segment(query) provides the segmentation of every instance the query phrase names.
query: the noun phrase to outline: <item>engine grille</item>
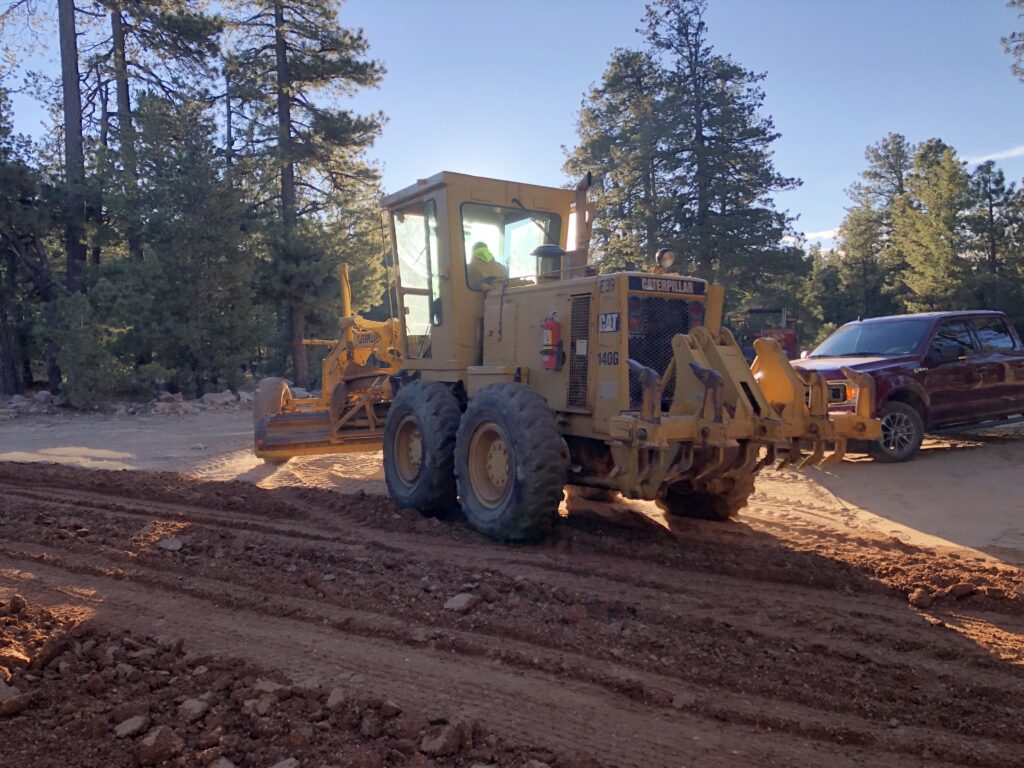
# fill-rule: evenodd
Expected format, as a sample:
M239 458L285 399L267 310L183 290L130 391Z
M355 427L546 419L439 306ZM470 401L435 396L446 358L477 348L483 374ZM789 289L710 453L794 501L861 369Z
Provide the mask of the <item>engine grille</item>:
M584 408L588 406L589 339L591 296L586 294L571 297L571 314L569 348L568 352L569 362L569 371L567 397L567 407Z
M689 332L689 304L684 300L634 294L629 297L629 336L628 349L630 358L658 372L663 375L673 357L672 340L675 335ZM637 376L630 374L630 408L639 409L642 399L642 389ZM667 410L671 401L673 388L671 384L663 394L662 410ZM639 318L639 328L634 330L632 324ZM639 312L635 311L637 299L639 303Z

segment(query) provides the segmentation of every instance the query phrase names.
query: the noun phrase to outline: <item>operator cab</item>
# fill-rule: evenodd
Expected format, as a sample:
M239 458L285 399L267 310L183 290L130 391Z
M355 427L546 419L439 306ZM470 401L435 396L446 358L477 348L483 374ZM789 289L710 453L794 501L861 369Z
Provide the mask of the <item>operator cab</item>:
M503 290L559 278L573 252L566 252L575 223L575 191L517 183L443 171L384 198L381 204L389 213L394 275L392 279L393 301L405 327L404 352L408 363L428 378L451 379L444 371L463 370L481 360L484 298L490 290Z

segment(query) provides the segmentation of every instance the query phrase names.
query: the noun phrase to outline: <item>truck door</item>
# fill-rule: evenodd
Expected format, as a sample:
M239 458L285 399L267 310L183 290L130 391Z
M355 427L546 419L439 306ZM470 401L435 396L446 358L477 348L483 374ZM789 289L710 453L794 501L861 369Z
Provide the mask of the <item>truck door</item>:
M979 376L975 366L976 354L974 339L965 320L948 320L939 325L932 338L924 360L923 384L930 397L930 423L936 425L970 421L978 418L982 399Z
M997 316L973 318L970 322L980 348L976 365L981 382L981 393L979 413L982 417L997 417L1016 414L1024 412L1024 350L1011 332L1005 320Z

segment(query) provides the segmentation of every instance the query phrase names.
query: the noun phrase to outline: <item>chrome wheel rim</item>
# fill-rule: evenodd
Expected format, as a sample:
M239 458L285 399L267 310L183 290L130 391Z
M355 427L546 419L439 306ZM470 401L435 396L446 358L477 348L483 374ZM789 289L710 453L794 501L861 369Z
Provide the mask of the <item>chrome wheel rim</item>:
M897 454L901 453L913 445L916 430L910 417L902 413L890 413L882 418L882 434L881 443L884 449L891 453Z

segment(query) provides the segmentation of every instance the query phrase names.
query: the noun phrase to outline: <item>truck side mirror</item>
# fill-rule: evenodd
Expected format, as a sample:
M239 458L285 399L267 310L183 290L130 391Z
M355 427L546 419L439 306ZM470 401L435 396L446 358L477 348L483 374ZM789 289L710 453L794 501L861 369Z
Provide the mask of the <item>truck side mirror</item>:
M938 365L956 361L960 359L962 349L961 345L951 340L936 338L932 342L926 355L926 360L934 365Z

